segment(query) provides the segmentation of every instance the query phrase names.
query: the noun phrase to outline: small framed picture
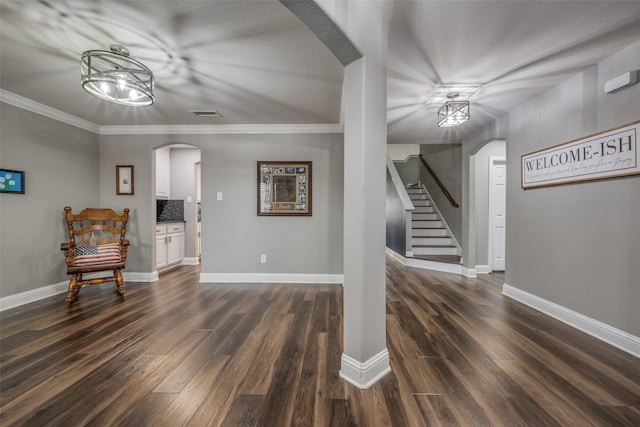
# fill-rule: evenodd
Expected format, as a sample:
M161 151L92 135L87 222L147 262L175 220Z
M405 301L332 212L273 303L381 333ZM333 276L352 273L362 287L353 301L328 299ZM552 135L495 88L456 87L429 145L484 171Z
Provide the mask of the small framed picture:
M25 175L24 171L20 171L4 169L0 169L0 193L6 193L25 194Z
M116 165L116 195L134 195L134 165Z

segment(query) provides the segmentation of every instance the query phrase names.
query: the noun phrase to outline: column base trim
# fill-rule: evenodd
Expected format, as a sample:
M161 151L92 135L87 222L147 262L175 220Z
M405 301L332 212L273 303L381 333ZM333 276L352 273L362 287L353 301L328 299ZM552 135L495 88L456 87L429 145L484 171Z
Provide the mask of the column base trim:
M340 378L361 389L365 389L369 388L387 374L391 372L389 361L389 354L386 348L385 349L365 362L362 363L343 353L341 361L341 369L339 374Z

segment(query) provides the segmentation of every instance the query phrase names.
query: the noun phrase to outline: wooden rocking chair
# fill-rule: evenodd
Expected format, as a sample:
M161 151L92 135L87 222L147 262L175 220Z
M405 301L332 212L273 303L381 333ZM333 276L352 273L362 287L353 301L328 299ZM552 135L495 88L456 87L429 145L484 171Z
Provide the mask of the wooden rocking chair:
M130 242L125 237L129 211L126 207L123 214L119 215L111 209L99 209L89 208L82 210L79 214L73 215L71 207L64 207L65 218L67 225L69 241L61 244L61 250L64 251L67 268L67 274L71 275L68 287L66 301L70 303L76 299L81 287L86 284L99 284L107 282L116 282L118 295L122 296L125 291L123 277L121 271L125 266L127 251ZM83 274L110 271L113 275L106 277L83 279Z

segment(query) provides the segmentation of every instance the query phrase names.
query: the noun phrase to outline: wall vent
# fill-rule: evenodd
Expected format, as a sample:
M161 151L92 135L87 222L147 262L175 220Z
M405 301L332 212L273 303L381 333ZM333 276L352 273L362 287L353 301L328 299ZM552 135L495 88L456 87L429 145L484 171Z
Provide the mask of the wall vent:
M223 117L221 113L219 111L215 110L191 110L189 111L198 117Z

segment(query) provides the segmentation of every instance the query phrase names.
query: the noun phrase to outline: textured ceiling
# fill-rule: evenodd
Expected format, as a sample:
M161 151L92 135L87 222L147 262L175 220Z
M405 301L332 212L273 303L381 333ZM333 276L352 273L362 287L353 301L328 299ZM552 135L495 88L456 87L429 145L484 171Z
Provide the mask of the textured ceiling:
M2 0L0 7L0 88L99 125L280 124L336 124L340 119L343 65L358 57L358 51L345 43L345 37L310 0L206 1L62 1ZM515 106L640 39L640 1L427 1L400 0L389 3L388 88L388 134L390 143L449 143L502 115ZM105 49L114 42L126 46L134 57L153 69L156 77L156 104L138 109L110 104L88 95L80 88L79 57L84 50ZM446 92L458 89L471 101L471 120L458 128L437 128L435 114ZM220 110L222 118L196 118L189 110Z

